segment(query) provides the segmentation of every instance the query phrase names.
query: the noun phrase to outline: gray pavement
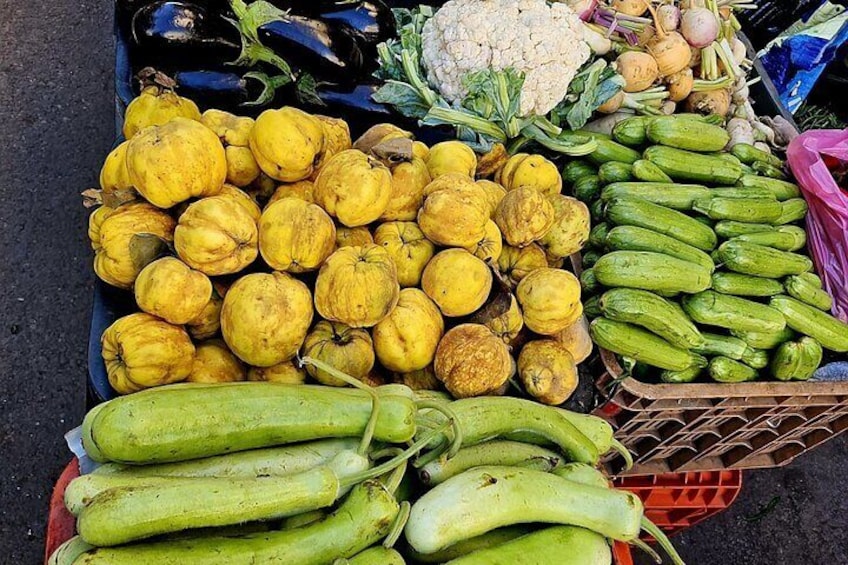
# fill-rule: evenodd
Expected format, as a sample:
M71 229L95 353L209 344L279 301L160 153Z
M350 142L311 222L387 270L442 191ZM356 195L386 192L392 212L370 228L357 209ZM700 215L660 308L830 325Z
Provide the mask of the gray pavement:
M113 140L111 1L105 0L30 2L0 1L0 257L0 468L0 565L33 565L41 561L48 499L53 482L69 459L61 436L82 417L92 274L85 230L86 214L80 203L79 192L96 183L100 164ZM747 474L744 492L732 509L675 539L690 564L821 565L848 563L848 501L847 445L844 438L828 444L788 468ZM777 496L770 512L761 512Z

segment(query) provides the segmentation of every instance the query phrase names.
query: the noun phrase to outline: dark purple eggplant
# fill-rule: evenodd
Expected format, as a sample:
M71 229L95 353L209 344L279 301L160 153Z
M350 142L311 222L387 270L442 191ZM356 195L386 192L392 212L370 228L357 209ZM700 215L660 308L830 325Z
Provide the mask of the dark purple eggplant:
M240 56L242 44L239 30L223 17L219 9L207 9L200 4L176 1L157 1L145 5L136 11L132 19L130 40L132 48L145 63L157 66L166 63L173 65L220 63L235 61Z
M389 106L374 101L372 97L381 85L377 84L360 84L347 88L335 85L319 84L316 89L316 93L323 103L330 107L352 111L357 111L372 114L388 115L392 113Z
M376 45L395 36L395 20L389 7L380 0L366 0L354 2L347 0L337 0L322 10L318 18L325 22L340 26L365 45Z
M179 94L189 98L205 108L215 108L232 109L238 107L263 106L272 101L278 88L289 83L291 79L286 75L270 76L264 73L253 71L241 74L232 72L209 70L178 71L173 77Z
M256 36L261 44L282 57L292 66L305 70L319 80L325 79L337 82L354 83L368 73L363 71L364 61L362 50L353 37L339 28L335 28L321 21L301 16L287 15L259 26L256 30Z

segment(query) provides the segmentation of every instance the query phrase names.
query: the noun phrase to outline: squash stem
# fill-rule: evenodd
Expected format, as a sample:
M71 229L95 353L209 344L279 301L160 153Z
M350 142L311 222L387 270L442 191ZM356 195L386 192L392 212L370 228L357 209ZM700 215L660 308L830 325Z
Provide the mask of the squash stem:
M614 438L613 439L611 445L612 449L625 459L625 470L629 470L633 468L634 462L632 455L628 448L620 442Z
M662 565L662 559L658 553L645 542L638 538L630 541L629 544L639 549L645 553L658 565Z
M441 413L445 416L447 420L453 422L452 428L454 436L451 442L447 457L450 458L455 456L462 446L463 438L462 430L459 424L459 420L454 411L445 404L429 401L417 401L416 406L420 409L430 409Z
M396 493L408 468L407 461L403 461L398 467L391 472L391 474L387 480L385 486L392 494Z
M427 446L430 441L446 431L452 425L452 421L447 421L437 428L430 431L396 457L371 469L355 474L340 479L340 486L346 489L364 481L372 479L394 470L404 462L416 455Z
M408 501L402 501L400 505L399 511L392 524L389 532L383 542L383 547L390 550L397 542L410 516L411 506Z
M300 362L301 365L311 365L352 386L366 392L371 396L372 402L372 409L370 417L366 425L357 454L365 456L368 452L374 433L376 427L380 404L379 396L374 388L369 386L324 362L318 360L307 356L302 358Z
M671 559L675 565L685 565L685 563L668 538L662 530L643 515L641 522L641 529L653 537L659 545Z

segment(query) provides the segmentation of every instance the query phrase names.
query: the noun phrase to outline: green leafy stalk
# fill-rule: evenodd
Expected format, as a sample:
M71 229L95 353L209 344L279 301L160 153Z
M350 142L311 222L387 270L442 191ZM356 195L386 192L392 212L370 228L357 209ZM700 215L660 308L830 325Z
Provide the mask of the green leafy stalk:
M443 125L466 127L481 135L498 142L503 142L507 141L507 135L502 129L492 122L486 120L468 111L440 106L433 106L421 122L424 125L434 126Z

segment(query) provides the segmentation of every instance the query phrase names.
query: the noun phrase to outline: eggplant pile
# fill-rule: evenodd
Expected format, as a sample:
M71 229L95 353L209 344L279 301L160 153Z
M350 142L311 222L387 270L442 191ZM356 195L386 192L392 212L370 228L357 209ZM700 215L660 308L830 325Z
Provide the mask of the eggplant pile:
M173 78L179 93L195 100L203 107L215 107L244 114L258 112L265 108L289 104L307 105L317 109L328 106L347 115L389 114L389 109L370 98L377 87L371 76L377 67L377 45L395 34L395 23L390 8L380 0L203 0L185 1L163 0L118 0L116 7L117 28L130 70L123 74L133 76L143 69L152 68ZM133 84L134 94L138 94L138 85Z

